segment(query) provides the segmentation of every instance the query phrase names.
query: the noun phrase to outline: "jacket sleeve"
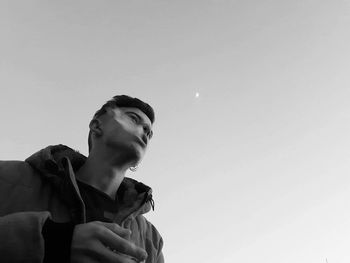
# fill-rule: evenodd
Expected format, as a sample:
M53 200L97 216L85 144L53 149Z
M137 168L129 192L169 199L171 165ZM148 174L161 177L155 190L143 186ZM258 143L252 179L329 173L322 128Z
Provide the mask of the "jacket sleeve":
M161 238L160 243L158 249L158 254L156 259L156 263L164 263L164 258L162 249L163 247L163 241Z
M163 248L163 239L162 237L156 228L153 224L146 220L148 226L147 227L146 238L145 236L146 242L146 250L149 256L146 261L146 263L164 263Z
M60 255L54 259L61 259L63 255L69 255L70 249L67 245L71 238L73 226L69 224L51 222L51 213L45 209L45 206L40 203L47 194L42 185L42 181L40 177L27 163L20 161L0 161L0 261L5 263L14 262L29 262L33 263L46 262L52 262L51 258ZM57 245L60 241L62 243Z
M45 222L50 216L49 212L19 212L11 214L0 217L0 236L1 240L0 253L1 262L7 263L14 262L29 262L38 263L43 261L44 255L44 240L41 232Z

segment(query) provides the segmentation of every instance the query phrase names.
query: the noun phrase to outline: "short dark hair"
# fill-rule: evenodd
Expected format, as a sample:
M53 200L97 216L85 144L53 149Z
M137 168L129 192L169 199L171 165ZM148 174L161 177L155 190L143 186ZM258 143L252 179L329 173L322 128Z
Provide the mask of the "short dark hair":
M97 118L101 116L107 112L107 108L111 108L113 109L119 107L132 107L140 109L150 120L153 125L155 118L154 109L148 104L144 102L137 98L135 98L125 95L118 95L116 96L115 96L104 104L103 104L101 108L94 113L93 119ZM88 143L89 151L90 152L92 145L91 131L89 131L88 139Z

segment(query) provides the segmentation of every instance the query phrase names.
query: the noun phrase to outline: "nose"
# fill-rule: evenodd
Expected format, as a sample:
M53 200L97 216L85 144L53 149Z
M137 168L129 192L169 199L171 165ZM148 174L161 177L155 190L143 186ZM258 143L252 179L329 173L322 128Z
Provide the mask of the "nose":
M151 134L151 130L149 126L147 125L143 125L142 139L147 146L147 144L150 138Z

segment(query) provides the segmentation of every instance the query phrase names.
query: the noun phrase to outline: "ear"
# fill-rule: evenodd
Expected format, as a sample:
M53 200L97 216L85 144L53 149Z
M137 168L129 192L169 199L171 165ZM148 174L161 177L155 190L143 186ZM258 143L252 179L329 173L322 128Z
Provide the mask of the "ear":
M100 136L102 135L101 123L102 122L98 119L95 118L91 120L89 125L90 131L94 134L99 137Z

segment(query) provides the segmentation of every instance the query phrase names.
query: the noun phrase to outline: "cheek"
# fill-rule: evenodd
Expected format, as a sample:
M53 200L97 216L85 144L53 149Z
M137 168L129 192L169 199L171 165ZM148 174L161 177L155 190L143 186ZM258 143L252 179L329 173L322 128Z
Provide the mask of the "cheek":
M135 126L126 121L119 121L114 124L111 132L113 133L111 134L117 135L123 137L128 135L129 134L134 134L135 132Z

